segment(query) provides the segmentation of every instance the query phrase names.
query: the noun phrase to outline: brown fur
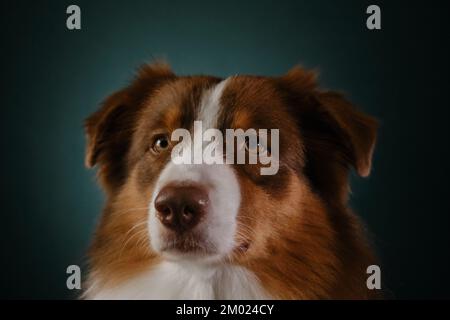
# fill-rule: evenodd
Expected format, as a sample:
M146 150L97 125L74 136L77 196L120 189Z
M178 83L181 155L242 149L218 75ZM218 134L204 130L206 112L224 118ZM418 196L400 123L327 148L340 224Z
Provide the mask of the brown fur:
M246 76L233 77L224 91L221 102L225 109L220 116L220 128L280 128L280 170L276 176L262 176L258 174L260 165L234 165L241 187L242 201L238 217L237 246L227 259L232 263L244 266L255 273L264 287L273 297L283 299L315 299L350 298L363 299L378 296L366 287L366 267L376 262L357 217L347 208L349 168L354 167L360 176L366 176L370 173L371 161L376 135L376 122L370 117L358 111L338 93L319 91L316 85L316 75L297 67L284 76L275 78ZM201 91L221 81L213 77L177 77L166 66L150 65L143 68L131 85L108 98L101 109L86 121L88 140L86 163L89 167L98 164L100 182L109 196L90 253L91 275L95 275L103 281L102 285L112 285L149 268L161 260L150 248L145 221L154 184L159 173L171 157L167 154L157 158L147 153L148 145L154 134L180 127L190 128L197 112Z

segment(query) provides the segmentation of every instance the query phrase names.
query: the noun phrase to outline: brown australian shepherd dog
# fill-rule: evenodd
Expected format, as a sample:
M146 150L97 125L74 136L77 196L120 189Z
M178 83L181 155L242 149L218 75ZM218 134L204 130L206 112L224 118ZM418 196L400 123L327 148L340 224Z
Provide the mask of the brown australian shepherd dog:
M89 253L90 269L83 298L97 299L368 299L379 295L366 287L367 267L377 263L365 237L361 223L347 206L349 189L348 174L352 167L362 177L369 176L376 137L377 123L373 118L357 110L339 93L321 90L317 87L315 73L296 67L281 77L239 75L223 79L211 76L176 76L166 64L156 63L141 67L134 80L126 87L107 98L100 109L88 118L85 125L88 140L86 162L88 167L97 166L99 182L108 198ZM215 133L225 133L229 129L278 129L276 174L264 175L260 171L268 163L174 163L172 154L177 145L172 136L178 128L194 135L194 123L199 121L207 129L213 128ZM243 150L247 158L251 152L273 153L272 142L260 136L255 147L249 146L247 136L244 144L229 145L228 139L215 153Z

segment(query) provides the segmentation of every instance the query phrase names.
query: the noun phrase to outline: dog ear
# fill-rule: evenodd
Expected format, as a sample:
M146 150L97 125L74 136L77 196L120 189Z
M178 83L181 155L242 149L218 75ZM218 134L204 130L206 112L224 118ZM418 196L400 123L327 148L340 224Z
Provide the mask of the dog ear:
M282 90L287 105L292 115L297 122L304 147L306 160L303 171L313 187L329 199L338 199L338 201L345 201L348 193L348 170L350 166L354 167L359 175L365 177L370 174L372 156L376 139L377 123L375 119L359 111L339 93L318 90L316 82L317 76L315 72L309 71L296 67L283 76L276 79L278 85Z
M335 127L335 131L340 141L339 145L341 149L342 156L354 167L359 175L366 178L370 173L372 164L372 158L376 140L378 123L374 118L359 111L339 93L333 92L322 92L317 95L319 103L319 111L322 115L323 120L331 127Z
M99 169L99 176L103 182L110 186L115 186L121 183L126 174L126 157L138 113L142 106L145 99L148 98L152 91L164 82L175 77L175 76L166 64L157 63L142 66L138 71L137 75L130 85L108 97L102 104L100 109L86 119L85 124L85 129L87 140L85 163L88 168L98 165Z
M289 105L292 106L300 124L300 129L307 140L315 140L316 148L325 149L339 155L340 161L345 162L353 166L360 176L366 177L370 174L372 156L376 139L377 121L373 118L359 111L339 93L328 91L318 91L317 86L317 72L309 71L297 66L292 69L285 75L279 78L281 85L288 91ZM327 150L318 150L324 152Z

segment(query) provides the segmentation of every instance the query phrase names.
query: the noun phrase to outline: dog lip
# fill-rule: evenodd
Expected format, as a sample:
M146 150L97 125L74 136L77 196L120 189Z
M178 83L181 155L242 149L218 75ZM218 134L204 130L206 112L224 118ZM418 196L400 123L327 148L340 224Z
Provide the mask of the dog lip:
M176 243L172 243L168 244L162 248L162 251L177 251L182 253L193 252L205 252L206 250L205 248L197 243L193 243L175 242Z
M213 248L209 248L204 240L196 234L188 233L190 234L173 235L165 239L164 244L161 248L162 253L163 252L191 253L212 254L214 253Z
M250 245L250 241L244 241L238 245L236 249L237 249L238 252L243 253L247 252L251 244Z

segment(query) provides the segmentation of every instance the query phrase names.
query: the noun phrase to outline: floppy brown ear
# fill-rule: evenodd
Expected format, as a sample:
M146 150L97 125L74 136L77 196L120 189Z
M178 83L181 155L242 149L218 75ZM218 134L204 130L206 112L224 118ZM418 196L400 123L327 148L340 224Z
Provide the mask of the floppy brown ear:
M340 202L345 202L348 194L348 171L350 166L354 167L360 176L369 176L372 156L376 139L377 123L373 118L359 111L339 93L318 90L316 82L317 77L316 72L306 70L300 67L295 67L285 75L275 79L281 91L292 116L297 121L305 153L305 163L303 169L304 174L309 180L313 188L329 200L335 199Z
M131 113L131 108L125 105L126 99L126 90L121 90L108 97L102 104L101 108L85 120L85 129L87 141L85 160L85 165L90 168L96 165L102 152L106 150L111 143L115 141L114 136L120 133L119 127L113 125L115 124L125 126L123 119L127 113Z
M339 93L333 92L322 92L317 95L319 103L320 112L324 112L324 117L328 121L330 126L336 126L336 130L342 140L341 143L342 151L347 159L356 170L359 175L366 178L370 173L372 164L372 158L376 140L378 123L374 118L359 111Z
M297 116L300 127L306 141L314 153L323 154L329 161L333 159L353 166L360 176L366 177L370 174L372 156L376 139L377 121L373 118L359 111L339 93L328 91L320 91L317 87L317 73L297 66L278 79L280 85L287 93L288 104L293 108L293 113Z
M126 157L138 113L142 106L145 99L150 96L151 92L165 81L175 77L168 66L164 64L158 63L156 64L144 65L139 70L135 78L130 85L108 97L102 104L101 108L85 120L85 130L87 138L87 143L85 161L86 166L90 168L98 164L99 168L99 176L106 186L113 187L121 183L126 174Z

